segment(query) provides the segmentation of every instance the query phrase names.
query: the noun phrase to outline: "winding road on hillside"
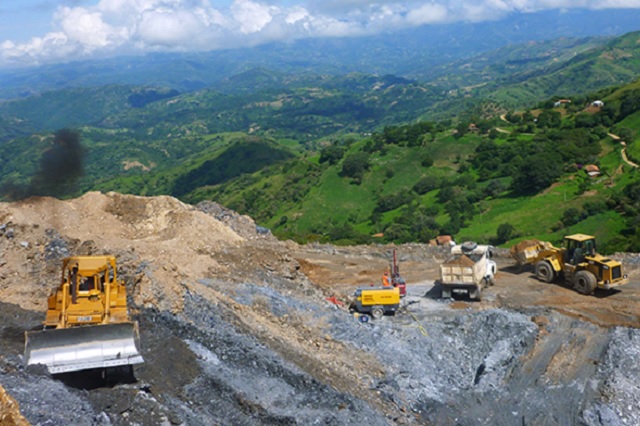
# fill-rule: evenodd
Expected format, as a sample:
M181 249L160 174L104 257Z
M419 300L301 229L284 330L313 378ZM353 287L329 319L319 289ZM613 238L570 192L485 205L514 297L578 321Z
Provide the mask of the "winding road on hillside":
M632 167L636 168L640 167L639 165L629 160L627 156L626 149L626 144L623 140L622 142L620 137L614 134L610 133L608 133L608 137L609 136L615 141L619 141L623 148L621 151L621 154L623 161Z
M635 168L638 168L639 166L639 165L629 160L626 153L626 147L621 150L622 159L629 165Z

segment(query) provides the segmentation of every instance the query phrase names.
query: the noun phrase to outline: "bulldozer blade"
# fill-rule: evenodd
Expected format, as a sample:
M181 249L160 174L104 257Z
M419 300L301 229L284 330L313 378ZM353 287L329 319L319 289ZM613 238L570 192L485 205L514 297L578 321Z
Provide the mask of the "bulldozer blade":
M26 333L25 352L25 365L32 365L41 364L46 366L50 374L56 374L98 368L112 367L142 363L143 359L138 349L139 345L139 334L137 321L128 323L110 324L38 331Z

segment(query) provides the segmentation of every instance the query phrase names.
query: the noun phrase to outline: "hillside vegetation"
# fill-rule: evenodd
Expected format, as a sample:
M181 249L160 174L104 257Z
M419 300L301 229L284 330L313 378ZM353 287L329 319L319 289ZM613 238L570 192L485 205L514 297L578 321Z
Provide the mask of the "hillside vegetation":
M440 234L452 234L459 239L472 239L500 244L511 243L520 238L536 237L556 241L567 233L582 232L596 234L607 250L620 250L636 246L633 229L636 212L634 201L636 168L623 161L620 137L624 139L629 159L639 152L634 140L639 128L638 82L616 90L611 89L588 96L577 96L557 107L555 98L544 102L531 109L491 118L472 117L453 126L443 122L429 122L385 127L369 136L347 135L326 140L316 153L256 138L253 143L272 144L272 154L280 149L288 153L262 160L263 166L253 172L247 171L244 158L234 158L238 141L211 153L211 159L200 156L178 167L141 177L106 182L100 188L149 193L170 193L194 204L210 198L253 217L279 235L303 241L315 240L349 243L427 241ZM192 191L176 191L176 182L194 182ZM601 174L591 178L585 171L587 165L598 165ZM216 177L226 169L229 179ZM604 106L593 106L595 100L603 100ZM194 175L210 181L195 180Z
M640 83L610 85L632 79L640 70L636 59L640 33L632 33L605 43L605 39L559 40L537 44L531 49L510 47L482 56L468 66L458 65L458 83L486 81L472 88L447 90L454 77L427 84L397 76L353 73L338 76L305 74L290 75L261 68L248 70L201 91L180 93L173 89L129 86L66 89L0 104L0 180L6 200L36 194L69 197L94 189L146 195L170 194L191 203L212 199L251 216L278 235L302 241L332 241L346 243L427 241L440 234L501 244L532 236L556 241L569 232L593 233L611 250L640 247L635 238L637 204L634 162L640 162L640 150L634 141L640 128ZM59 179L59 170L67 171L71 158L77 158L72 178ZM60 134L83 140L76 152L68 152L73 145ZM585 165L599 165L600 176L588 177ZM54 128L72 128L53 137ZM624 147L631 163L623 162Z

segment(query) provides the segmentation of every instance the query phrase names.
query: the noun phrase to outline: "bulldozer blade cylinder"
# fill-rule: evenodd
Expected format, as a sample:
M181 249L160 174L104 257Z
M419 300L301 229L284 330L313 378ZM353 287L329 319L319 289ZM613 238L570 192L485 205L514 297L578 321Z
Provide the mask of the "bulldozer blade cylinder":
M57 329L26 333L25 352L25 365L31 365L42 364L46 366L50 374L56 374L98 368L103 368L142 363L143 359L139 351L139 334L137 322L110 324Z

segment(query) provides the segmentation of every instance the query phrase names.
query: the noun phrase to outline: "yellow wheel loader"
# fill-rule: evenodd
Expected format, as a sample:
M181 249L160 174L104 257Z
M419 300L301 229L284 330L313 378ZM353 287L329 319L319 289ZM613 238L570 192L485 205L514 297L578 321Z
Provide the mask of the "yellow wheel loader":
M515 260L521 265L533 264L536 277L545 282L551 282L560 277L564 277L565 282L583 294L592 294L597 288L606 290L629 283L628 277L623 273L622 264L618 261L610 259L601 255L596 252L596 239L592 236L581 234L576 234L564 237L564 247L558 249L549 243L535 240L528 240L512 247L510 251Z
M123 282L117 279L116 270L116 259L112 256L78 256L63 259L61 283L48 299L48 304L43 331L26 332L25 361L26 365L44 364L51 374L63 373L91 369L129 366L144 362L139 350L139 337L138 324L130 320L127 304L126 289Z

